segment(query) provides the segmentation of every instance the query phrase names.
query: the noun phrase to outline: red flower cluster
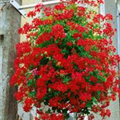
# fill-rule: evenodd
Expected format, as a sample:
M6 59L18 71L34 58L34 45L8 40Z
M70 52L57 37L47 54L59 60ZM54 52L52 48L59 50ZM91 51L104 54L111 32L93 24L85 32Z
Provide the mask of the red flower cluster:
M51 114L47 114L43 112L39 111L38 112L40 115L42 120L63 120L64 118L62 114L60 114L56 115L55 113ZM40 119L36 117L35 120L39 120Z
M59 4L52 8L47 8L41 5L37 5L34 11L30 12L27 16L33 16L41 12L41 8L43 8L44 15L43 18L34 18L31 24L25 24L22 29L20 27L19 33L26 34L27 42L18 43L16 46L17 52L17 56L14 67L15 69L15 73L9 83L13 86L18 86L18 91L14 94L15 98L19 101L24 101L24 105L23 107L26 112L30 111L34 105L37 109L37 114L41 116L36 118L36 120L63 120L68 118L70 113L77 113L77 119L83 119L86 113L90 119L94 119L93 112L96 113L98 112L104 119L107 115L109 117L111 113L106 107L107 107L112 99L114 101L119 90L118 86L119 82L116 75L116 68L120 59L119 55L115 55L115 49L113 45L111 39L115 32L110 23L105 20L112 20L112 16L108 14L104 16L97 13L89 10L83 6L83 7L77 5L76 1L71 0L70 2L64 4L63 2ZM78 3L81 4L87 4L97 6L104 1L100 0L79 0ZM48 106L47 110L43 112L43 104Z

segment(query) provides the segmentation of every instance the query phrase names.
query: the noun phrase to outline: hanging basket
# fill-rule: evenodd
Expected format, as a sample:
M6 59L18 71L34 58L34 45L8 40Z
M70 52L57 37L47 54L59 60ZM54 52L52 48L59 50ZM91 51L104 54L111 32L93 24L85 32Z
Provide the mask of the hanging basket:
M97 9L102 2L102 0L88 1L90 0L81 0L77 1L70 0L72 1L66 3L62 2L52 8L46 7L42 5L37 5L34 10L28 13L28 17L32 17L33 19L31 23L26 23L23 27L19 29L19 33L26 35L26 42L19 43L16 45L17 55L14 66L15 72L9 83L13 86L18 86L18 91L14 94L15 98L19 101L23 101L24 103L23 107L24 111L28 112L34 107L36 107L36 113L39 117L34 118L37 120L65 120L69 118L70 114L77 113L77 117L76 120L83 120L86 114L90 119L94 119L93 113L99 113L103 118L111 116L110 110L106 108L112 100L116 100L116 96L119 91L119 86L118 88L119 81L116 74L116 68L120 60L119 56L115 54L116 49L112 44L112 36L114 35L115 31L109 22L113 17L109 14L104 16L96 12L93 8ZM36 15L39 16L39 14L44 16L42 17L36 17ZM48 109L44 109L45 106L48 106ZM85 7L86 3L89 7L87 8ZM44 103L44 106L41 104Z

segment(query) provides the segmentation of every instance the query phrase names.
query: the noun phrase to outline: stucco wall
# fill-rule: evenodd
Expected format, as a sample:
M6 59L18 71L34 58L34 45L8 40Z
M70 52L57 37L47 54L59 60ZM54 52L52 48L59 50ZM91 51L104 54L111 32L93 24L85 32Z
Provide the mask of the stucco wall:
M43 0L22 0L22 5L26 5L35 4L41 2ZM23 26L26 22L30 22L31 20L31 19L26 17L26 18L22 16L21 17L21 26ZM21 41L24 41L25 39L25 35L21 35ZM34 8L30 9L25 9L25 12L28 13L30 11L34 9Z
M15 45L20 39L18 33L17 35L17 30L20 26L20 16L19 12L10 5L10 0L0 0L0 120L15 120L16 118L16 114L17 106L15 99L13 98L13 94L15 90L13 87L10 87L9 82L13 74L13 67L15 56L16 58L15 51ZM20 5L21 0L16 0Z

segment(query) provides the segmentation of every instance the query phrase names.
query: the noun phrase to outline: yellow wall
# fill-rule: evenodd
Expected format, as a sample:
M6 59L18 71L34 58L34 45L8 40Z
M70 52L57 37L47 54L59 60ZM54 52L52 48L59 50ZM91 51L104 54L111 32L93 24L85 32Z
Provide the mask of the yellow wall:
M44 2L44 1L51 1L51 0L22 0L22 4L24 6L24 5L36 4L36 3L40 3L42 1ZM32 19L28 18L27 17L25 18L23 16L21 17L21 28L26 22L30 23L31 20ZM26 40L25 35L21 35L21 41L25 41ZM33 10L34 8L31 9L25 9L25 12L28 13L29 11ZM97 12L99 9L96 9ZM52 0L52 1L54 1ZM93 8L92 8L93 9Z
M43 0L22 0L22 5L26 5L35 4L41 2ZM31 19L26 17L25 19L22 15L21 17L21 28L26 22L30 22L31 20ZM21 41L25 41L26 37L25 39L25 35L21 35ZM31 9L25 9L26 14L27 13L33 9L35 9L33 8Z

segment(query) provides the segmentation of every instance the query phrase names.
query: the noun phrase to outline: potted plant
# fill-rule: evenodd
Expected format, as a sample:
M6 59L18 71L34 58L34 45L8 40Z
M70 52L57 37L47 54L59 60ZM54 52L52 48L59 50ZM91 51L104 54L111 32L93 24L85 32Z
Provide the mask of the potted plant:
M26 112L29 112L35 105L37 115L35 119L38 120L63 120L68 119L71 113L75 113L75 120L83 120L85 115L88 115L89 119L94 119L93 113L99 113L103 118L111 116L110 110L106 108L110 103L111 100L116 101L116 96L119 91L119 86L118 88L119 81L116 75L116 68L120 60L119 56L115 54L116 49L112 44L112 36L114 35L115 31L109 22L113 17L109 14L104 16L95 11L92 7L96 8L104 1L98 0L93 1L87 0L72 0L65 3L61 1L61 3L56 5L52 8L41 5L40 4L35 7L35 10L28 13L28 17L32 17L33 19L31 23L26 23L23 27L19 29L19 34L26 34L26 41L16 44L17 56L14 67L15 71L13 76L10 81L10 85L18 87L18 91L14 94L15 98L19 101L23 101L24 105L23 107ZM43 13L43 17L35 17L36 15ZM85 7L86 3L89 7Z

